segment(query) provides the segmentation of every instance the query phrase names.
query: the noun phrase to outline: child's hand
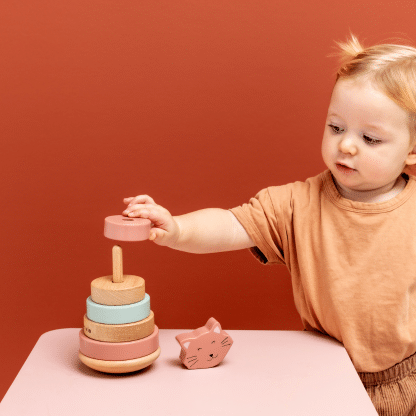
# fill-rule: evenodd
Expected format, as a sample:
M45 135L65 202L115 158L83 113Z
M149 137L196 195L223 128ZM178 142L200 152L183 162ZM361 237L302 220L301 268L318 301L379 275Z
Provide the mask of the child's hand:
M147 195L140 195L135 197L124 198L124 203L128 205L123 214L131 218L142 218L149 219L152 223L152 227L150 233L149 240L153 241L158 244L164 246L171 246L175 244L179 237L180 231L178 224L168 210L159 205L157 205L151 197Z

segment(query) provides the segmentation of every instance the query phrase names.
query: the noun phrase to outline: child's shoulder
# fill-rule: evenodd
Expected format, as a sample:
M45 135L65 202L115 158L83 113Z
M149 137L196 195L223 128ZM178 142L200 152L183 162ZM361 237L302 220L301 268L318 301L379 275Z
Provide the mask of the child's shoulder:
M300 180L280 185L276 185L270 186L259 192L268 192L272 194L284 192L302 192L306 193L315 192L320 192L325 184L325 182L332 181L329 169L323 172L322 172L315 176L310 177L303 181Z
M304 201L308 203L316 196L317 197L323 190L325 182L331 181L331 174L329 170L327 170L313 177L310 177L303 181L297 181L279 185L268 186L257 193L256 198L263 201L264 203L275 204L280 202L286 204L287 202L296 201L300 202Z

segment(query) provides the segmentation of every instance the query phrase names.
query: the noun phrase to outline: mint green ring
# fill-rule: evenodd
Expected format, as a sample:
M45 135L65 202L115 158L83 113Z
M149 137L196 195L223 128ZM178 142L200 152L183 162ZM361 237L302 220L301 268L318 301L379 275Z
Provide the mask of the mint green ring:
M144 299L136 303L125 305L104 305L96 303L89 296L87 299L87 318L94 322L106 324L125 324L140 321L146 318L150 315L150 297L146 292Z

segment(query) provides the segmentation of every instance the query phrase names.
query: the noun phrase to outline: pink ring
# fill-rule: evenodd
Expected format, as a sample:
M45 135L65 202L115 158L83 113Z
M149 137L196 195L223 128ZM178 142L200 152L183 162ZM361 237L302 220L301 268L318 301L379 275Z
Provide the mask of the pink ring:
M121 241L141 241L149 238L151 226L151 222L149 219L137 218L131 218L121 215L117 215L113 216L105 217L104 232L104 236L110 239Z
M133 359L143 357L151 354L157 350L159 346L159 331L157 326L155 325L153 333L149 336L138 340L127 342L108 342L98 341L87 337L81 328L79 333L80 343L80 349L81 353L88 357L101 360L110 361L120 361Z

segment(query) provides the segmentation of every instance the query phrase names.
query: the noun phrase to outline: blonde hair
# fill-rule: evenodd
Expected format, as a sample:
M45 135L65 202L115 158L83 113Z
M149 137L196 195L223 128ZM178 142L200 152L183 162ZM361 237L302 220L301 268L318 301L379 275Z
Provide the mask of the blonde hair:
M338 46L338 52L327 56L339 56L339 67L336 71L336 82L340 79L355 79L359 78L369 81L382 92L408 113L410 140L409 147L416 139L416 49L410 46L398 44L380 44L365 48L351 32L351 39L344 43L335 41Z

